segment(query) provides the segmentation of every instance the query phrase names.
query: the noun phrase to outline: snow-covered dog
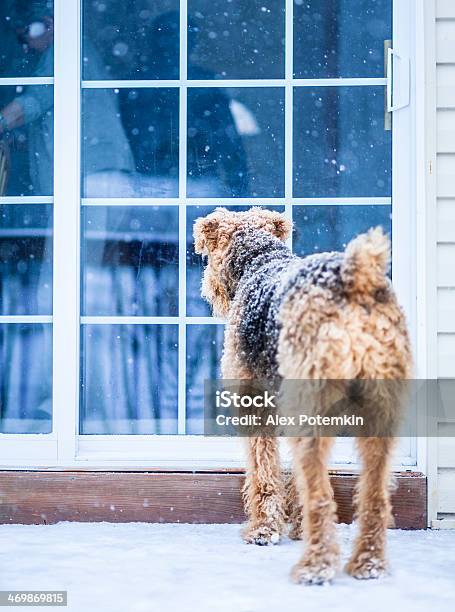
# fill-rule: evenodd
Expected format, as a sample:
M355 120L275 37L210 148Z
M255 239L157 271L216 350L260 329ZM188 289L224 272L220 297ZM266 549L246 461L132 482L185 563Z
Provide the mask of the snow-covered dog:
M389 262L390 243L379 228L354 238L343 253L324 253L302 258L296 257L284 243L291 230L291 223L281 214L255 207L245 212L232 212L220 207L194 224L195 251L209 258L203 277L202 294L212 305L214 313L227 319L221 372L224 379L368 379L401 380L410 378L412 360L404 315L398 305L386 273ZM247 542L261 544L278 541L288 520L292 521L291 537L300 537L303 530L306 541L304 554L291 573L296 582L322 583L332 579L338 566L339 552L335 534L336 506L326 466L333 437L295 437L289 439L293 449L295 483L289 489L297 499L289 499L280 469L277 439L272 437L248 438L248 466L244 494L249 520L243 534ZM346 571L358 578L376 578L386 570L385 548L386 530L391 520L389 469L393 440L389 437L360 437L357 441L364 467L356 497L359 535ZM388 419L397 409L394 393L384 393L378 405Z

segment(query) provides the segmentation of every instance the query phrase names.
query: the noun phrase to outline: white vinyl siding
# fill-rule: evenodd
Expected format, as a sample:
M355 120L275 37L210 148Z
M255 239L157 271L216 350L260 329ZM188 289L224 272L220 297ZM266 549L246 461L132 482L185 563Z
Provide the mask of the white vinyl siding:
M437 372L439 379L455 378L455 2L451 0L438 0L436 4L436 56L437 112L437 252L437 325L438 339ZM430 518L444 520L438 522L438 526L455 517L455 423L441 422L438 424L437 455L437 502L435 508L437 515Z

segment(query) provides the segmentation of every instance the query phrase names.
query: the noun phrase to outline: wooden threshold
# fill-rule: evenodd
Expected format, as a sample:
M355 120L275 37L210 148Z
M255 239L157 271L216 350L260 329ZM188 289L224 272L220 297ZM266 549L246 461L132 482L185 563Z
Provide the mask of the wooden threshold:
M61 521L197 523L239 523L245 520L241 497L244 475L240 473L212 472L191 473L173 472L40 471L0 471L0 524L49 524ZM427 525L427 488L426 477L419 473L395 473L397 485L392 497L393 511L396 527L404 529L424 529ZM338 509L339 522L350 523L353 517L352 503L357 475L345 473L330 473Z

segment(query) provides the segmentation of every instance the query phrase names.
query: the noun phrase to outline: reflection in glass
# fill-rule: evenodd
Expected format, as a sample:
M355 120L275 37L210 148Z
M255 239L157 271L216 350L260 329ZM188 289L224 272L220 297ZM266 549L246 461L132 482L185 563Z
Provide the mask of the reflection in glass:
M83 5L83 79L179 79L179 0L141 0L133 2L107 2L103 0L84 0ZM89 39L96 44L100 61L96 63L87 49Z
M391 131L384 130L384 87L332 87L298 88L294 88L294 197L391 197Z
M110 207L88 206L83 208L82 217L82 312L86 315L114 315L171 316L178 314L178 208L174 206L150 207Z
M81 385L80 430L82 434L177 434L177 357L178 325L83 325L81 343Z
M11 87L0 87L0 191L0 195L53 195L53 86L37 85ZM31 3L18 0L9 0L0 4L0 77L48 77L53 75L54 29L52 0L35 0Z
M188 52L189 58L188 79L284 78L285 12L285 0L266 3L262 0L249 0L245 2L226 2L226 0L188 0Z
M0 315L52 315L52 254L53 248L52 225L52 207L48 205L5 205L0 207Z
M178 88L169 89L165 88L140 88L136 89L120 89L119 94L120 109L123 125L133 155L136 173L131 177L135 196L160 197L178 197L179 185L178 181L179 163L179 95Z
M24 324L0 324L0 433L49 433L52 429L52 326L40 324Z
M0 195L37 195L48 196L53 194L53 87L44 85L29 85L13 87L0 87L0 113L4 118L0 123Z
M310 206L293 206L294 231L293 240L293 251L302 257L313 253L331 251L341 251L345 249L349 241L359 234L368 231L371 227L382 226L387 234L391 235L391 206L371 205L324 205Z
M190 88L188 92L188 121L187 140L188 154L187 169L188 175L187 192L189 197L281 197L284 193L284 88L246 88L234 89L212 88Z
M82 161L83 195L87 197L134 197L133 175L134 169L134 161L130 145L123 126L120 113L118 90L108 89L87 89L82 91Z
M202 434L204 430L204 384L206 379L215 379L220 377L220 363L222 352L224 326L212 324L208 325L187 325L187 347L186 370L187 375L186 394L186 434Z
M196 205L187 208L187 234L186 238L187 242L186 255L186 306L187 316L210 316L211 312L210 306L201 296L201 285L204 263L201 256L196 254L194 250L193 227L194 223L197 218L206 216L217 207L211 206L202 206ZM224 206L229 210L239 212L249 210L250 206L246 205L235 205L233 206ZM275 210L278 212L284 212L284 206L267 206L261 207L271 210Z
M384 77L384 41L392 38L392 0L294 0L294 77L299 78L373 77Z
M53 0L3 0L0 4L0 77L53 76ZM49 57L43 63L43 57L48 53Z
M85 197L177 197L179 189L178 176L179 141L179 88L85 89L82 94L82 165Z

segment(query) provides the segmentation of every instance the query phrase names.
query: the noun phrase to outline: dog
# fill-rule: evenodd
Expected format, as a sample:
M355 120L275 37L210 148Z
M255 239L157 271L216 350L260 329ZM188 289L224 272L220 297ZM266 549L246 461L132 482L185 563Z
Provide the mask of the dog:
M379 227L351 240L344 252L321 253L302 258L295 256L285 243L292 229L290 221L282 214L257 207L244 212L232 212L220 207L207 216L196 220L194 226L195 252L208 258L202 281L202 296L211 304L214 314L226 319L221 371L223 379L337 380L405 380L411 378L412 360L406 322L387 275L390 257L390 242ZM334 437L289 437L293 455L293 482L285 485L280 467L277 437L258 436L247 439L248 456L244 498L248 521L243 533L245 542L260 544L276 543L285 532L287 520L292 523L290 537L307 540L303 556L293 568L291 576L298 583L319 584L331 581L338 570L340 554L335 531L336 507L327 469L328 458ZM394 437L357 437L357 444L363 467L355 500L359 530L352 555L346 567L348 573L359 579L376 578L387 572L385 548L387 527L391 524L390 465ZM398 412L396 394L381 390L382 396L376 399L375 409L388 418Z

